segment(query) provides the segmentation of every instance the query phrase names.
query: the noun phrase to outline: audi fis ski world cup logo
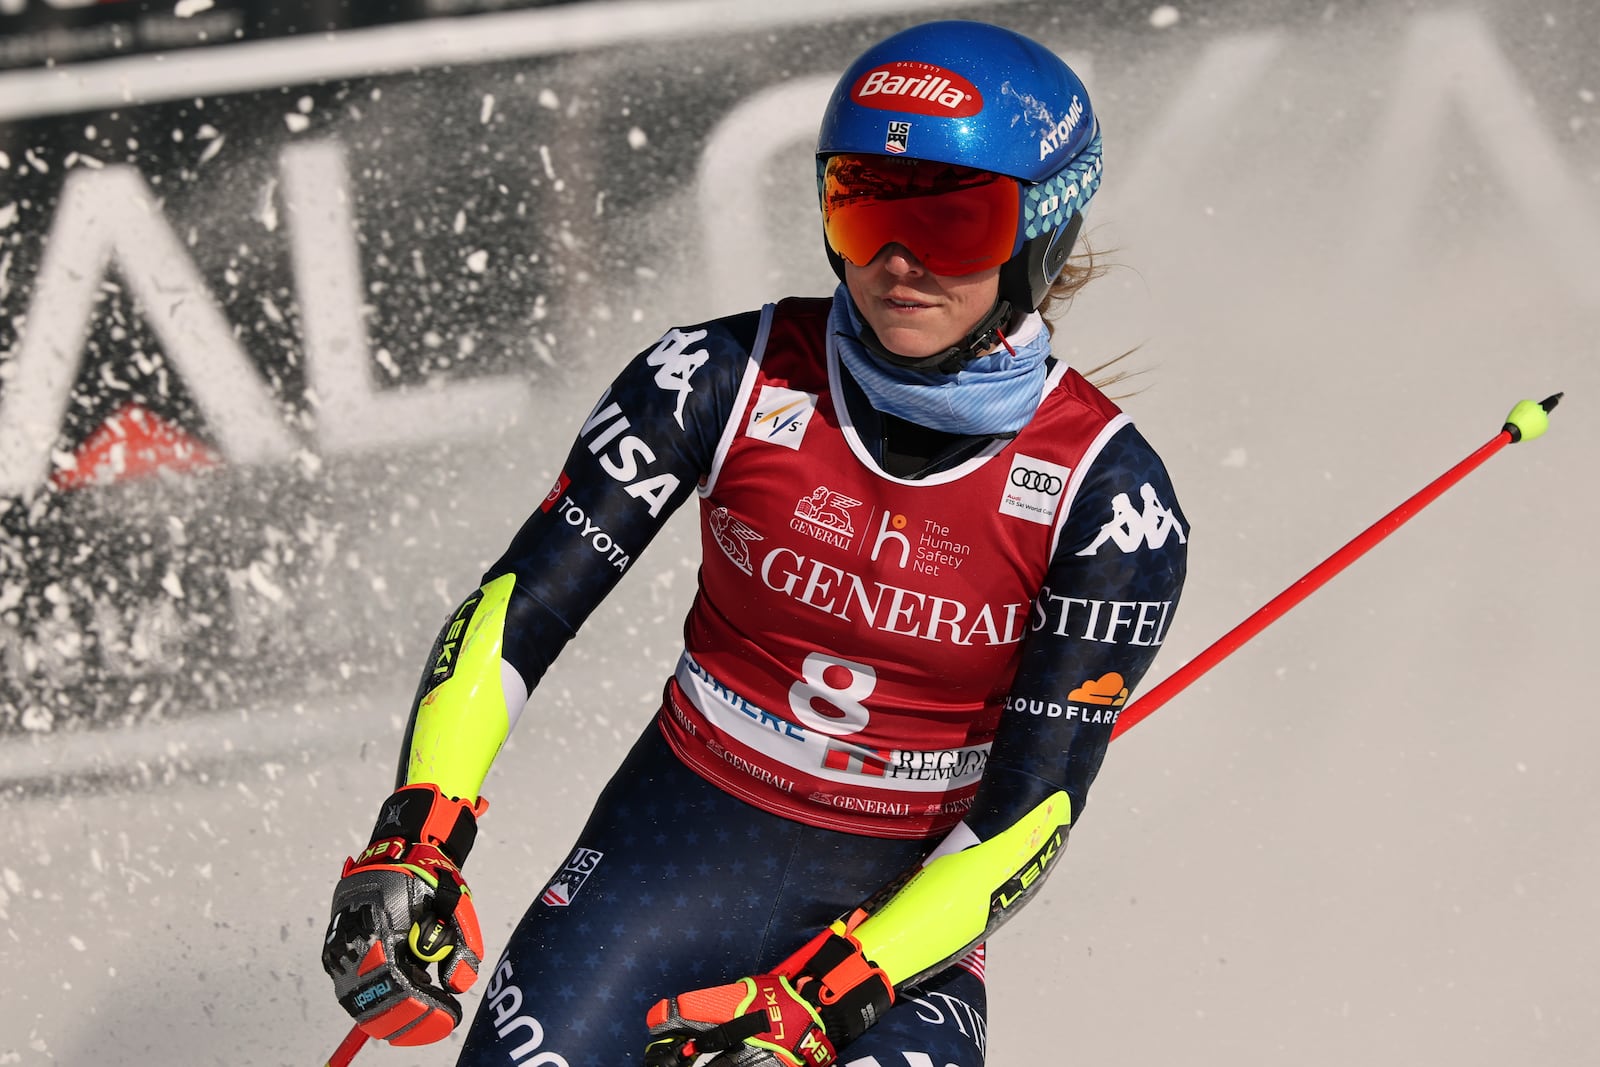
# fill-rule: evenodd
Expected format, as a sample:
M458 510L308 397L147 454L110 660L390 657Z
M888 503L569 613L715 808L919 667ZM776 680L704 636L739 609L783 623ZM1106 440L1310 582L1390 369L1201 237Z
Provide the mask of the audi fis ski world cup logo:
M603 857L603 853L595 850L578 847L565 866L553 877L540 897L541 902L548 906L564 907L569 905Z
M1040 459L1019 454L1013 458L999 505L999 512L1044 525L1053 522L1071 474L1071 468Z
M983 99L975 85L957 73L935 65L917 61L892 61L864 73L851 88L851 100L856 104L877 109L946 117L970 117L982 111Z
M1064 487L1064 480L1051 472L1018 467L1012 470L1009 479L1010 484L1015 487L1053 495L1058 494Z

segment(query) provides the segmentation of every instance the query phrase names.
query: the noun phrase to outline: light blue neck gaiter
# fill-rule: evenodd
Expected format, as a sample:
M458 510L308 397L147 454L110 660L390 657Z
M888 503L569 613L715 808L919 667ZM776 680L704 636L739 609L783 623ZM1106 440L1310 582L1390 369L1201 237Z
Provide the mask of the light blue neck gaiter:
M1008 340L1014 352L1002 347L975 359L954 374L893 366L873 356L859 340L861 319L843 283L835 291L828 327L846 368L876 409L934 430L965 435L1014 435L1028 422L1039 403L1047 377L1046 358L1050 352L1050 336L1037 312L1028 316Z

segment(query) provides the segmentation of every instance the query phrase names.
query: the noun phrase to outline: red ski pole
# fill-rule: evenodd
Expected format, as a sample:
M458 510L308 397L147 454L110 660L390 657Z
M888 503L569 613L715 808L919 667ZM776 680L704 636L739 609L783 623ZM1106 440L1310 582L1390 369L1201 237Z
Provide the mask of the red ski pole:
M368 1035L358 1026L354 1026L345 1037L334 1052L326 1062L325 1067L347 1067L368 1039Z
M1539 437L1548 428L1548 414L1564 395L1558 392L1541 402L1521 401L1512 409L1502 430L1496 436L1379 520L1122 711L1112 731L1113 741L1156 710L1308 596L1508 444Z

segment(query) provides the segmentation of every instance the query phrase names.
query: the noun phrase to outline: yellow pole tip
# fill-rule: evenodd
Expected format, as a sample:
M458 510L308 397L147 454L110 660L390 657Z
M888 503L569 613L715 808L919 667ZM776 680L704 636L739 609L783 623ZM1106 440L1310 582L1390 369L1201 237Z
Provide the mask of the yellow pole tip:
M1513 436L1514 440L1521 441L1531 440L1540 436L1547 430L1549 423L1548 411L1538 401L1524 400L1515 405L1507 417L1505 427L1514 431Z

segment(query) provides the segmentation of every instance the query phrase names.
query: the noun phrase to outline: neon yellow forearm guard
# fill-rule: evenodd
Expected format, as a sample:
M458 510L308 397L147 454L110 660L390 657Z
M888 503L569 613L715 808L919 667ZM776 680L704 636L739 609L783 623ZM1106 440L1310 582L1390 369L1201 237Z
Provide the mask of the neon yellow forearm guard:
M511 717L503 676L501 651L507 607L516 578L508 573L487 583L462 603L439 636L416 709L406 761L405 784L426 782L437 786L442 795L470 799L477 798L487 773L509 733Z
M1012 907L1044 876L1064 846L1071 817L1069 797L1059 790L1005 831L968 849L937 857L918 870L904 886L853 930L864 955L887 974L896 987L933 971L966 951L1009 917Z

